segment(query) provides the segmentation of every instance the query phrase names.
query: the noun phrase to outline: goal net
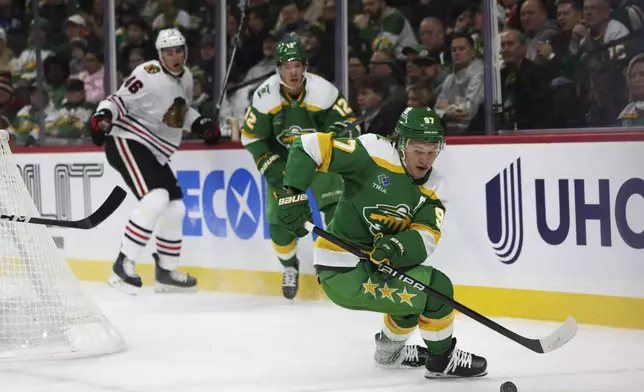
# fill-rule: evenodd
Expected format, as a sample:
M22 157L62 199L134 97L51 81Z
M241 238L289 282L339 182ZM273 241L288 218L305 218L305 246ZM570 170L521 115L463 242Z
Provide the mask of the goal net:
M125 350L125 344L119 331L108 321L88 294L86 294L64 260L46 226L13 222L0 220L0 361L47 360L57 358L75 358L101 355ZM8 142L10 136L6 130L0 130L0 215L40 216L24 183L17 166L13 161Z

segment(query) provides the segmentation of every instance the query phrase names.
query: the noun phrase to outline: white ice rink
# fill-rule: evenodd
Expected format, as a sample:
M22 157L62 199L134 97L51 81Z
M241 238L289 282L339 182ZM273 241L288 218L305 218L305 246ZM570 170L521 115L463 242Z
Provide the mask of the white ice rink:
M456 332L460 347L486 357L489 363L489 375L482 379L433 381L424 379L422 369L404 370L387 370L375 367L372 361L373 335L380 329L382 317L378 314L348 311L324 302L288 302L280 298L268 298L210 293L160 295L146 290L138 297L128 297L103 285L89 284L88 288L104 312L124 335L129 350L114 355L90 359L22 364L0 364L0 392L58 391L63 392L204 392L270 391L281 392L299 391L316 392L328 391L411 392L420 391L459 392L498 391L504 381L512 380L521 392L599 392L644 391L644 331L621 330L580 325L578 334L569 344L550 354L536 354L462 316L457 317ZM501 323L527 336L541 336L550 332L557 324L527 321L500 319Z

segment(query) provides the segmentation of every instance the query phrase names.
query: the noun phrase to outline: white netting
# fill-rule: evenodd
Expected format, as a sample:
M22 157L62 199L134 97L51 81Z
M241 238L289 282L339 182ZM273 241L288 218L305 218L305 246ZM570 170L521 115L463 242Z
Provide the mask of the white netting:
M121 334L105 317L93 301L83 290L57 248L46 226L0 221L0 361L42 360L61 357L74 358L107 354L123 350L125 345ZM40 216L12 158L8 143L8 133L0 129L0 214L11 215Z

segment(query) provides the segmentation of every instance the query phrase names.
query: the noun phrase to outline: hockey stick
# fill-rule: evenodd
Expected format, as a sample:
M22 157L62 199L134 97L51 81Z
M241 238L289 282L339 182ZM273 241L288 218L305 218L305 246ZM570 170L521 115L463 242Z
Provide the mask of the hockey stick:
M230 75L236 54L236 52L240 44L242 29L243 31L246 12L250 5L250 0L246 0L245 5L242 11L239 22L238 28L236 34L233 48L230 59L223 82L221 86L221 92L215 108L214 110L213 121L218 122L219 114L223 100L227 90L226 86L227 86Z
M515 342L537 353L546 353L554 350L562 346L573 338L577 331L577 325L574 317L568 317L566 321L555 331L546 337L539 339L530 339L513 332L465 306L458 302L438 292L407 275L397 270L386 264L378 264L378 270L391 276L418 290L419 290L453 308ZM359 249L345 242L308 221L305 225L306 229L321 237L361 259L368 260L367 256Z
M51 226L80 229L86 230L91 229L99 225L113 213L121 204L125 198L127 193L123 188L116 186L108 197L100 207L92 214L84 219L73 221L69 221L12 215L0 215L0 221L7 221L21 223L27 223Z

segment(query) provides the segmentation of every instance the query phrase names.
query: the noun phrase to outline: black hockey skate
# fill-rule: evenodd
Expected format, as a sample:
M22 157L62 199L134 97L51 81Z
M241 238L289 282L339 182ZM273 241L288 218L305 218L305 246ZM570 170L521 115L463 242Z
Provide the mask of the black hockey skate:
M299 282L299 262L296 262L293 267L285 267L283 275L282 284L282 288L283 296L287 299L291 300L295 298L297 294L298 290Z
M155 261L155 292L159 293L172 292L192 292L197 291L197 279L188 274L174 270L172 271L161 268L159 264L160 259L157 253L153 253L152 255Z
M425 377L429 379L444 378L464 378L485 376L487 373L487 363L486 359L456 348L456 338L452 338L452 348L443 354L437 355L428 354L427 361L425 365L427 371Z
M390 368L414 368L423 366L426 362L428 354L427 348L417 345L405 345L405 342L391 340L381 332L375 334L376 350L374 354L374 359L377 365Z
M142 287L142 281L136 270L134 261L128 259L123 253L120 252L112 268L113 272L108 281L109 285L127 294L134 295L138 294L139 289Z

